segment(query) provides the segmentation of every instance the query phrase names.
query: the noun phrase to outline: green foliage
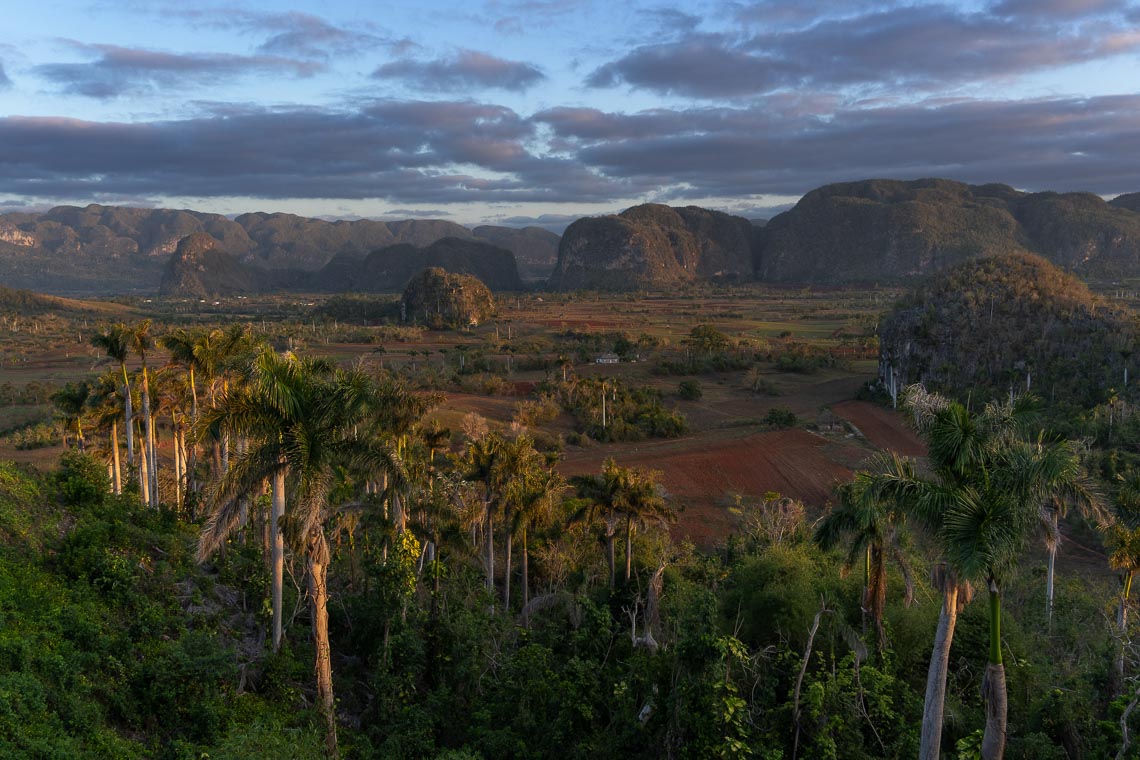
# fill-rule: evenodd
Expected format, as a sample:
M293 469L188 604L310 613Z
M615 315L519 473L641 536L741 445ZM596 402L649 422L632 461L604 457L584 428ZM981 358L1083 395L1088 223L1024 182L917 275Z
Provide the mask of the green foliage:
M694 401L702 399L703 391L701 387L700 382L694 379L680 381L678 388L678 394L682 399Z
M777 429L785 429L794 427L798 424L798 420L794 412L785 407L773 407L767 413L762 421L766 424Z

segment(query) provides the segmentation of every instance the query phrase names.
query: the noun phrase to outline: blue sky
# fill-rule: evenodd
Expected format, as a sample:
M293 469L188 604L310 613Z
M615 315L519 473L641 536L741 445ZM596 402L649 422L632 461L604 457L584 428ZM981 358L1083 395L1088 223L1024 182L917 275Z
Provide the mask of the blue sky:
M1140 189L1140 4L1131 0L1000 0L956 3L853 0L658 3L539 0L398 3L355 1L189 3L160 0L43 0L7 8L0 34L0 211L65 203L187 207L224 213L282 210L306 215L445 218L464 223L547 223L649 201L701 205L763 217L822 183L865 178L941 176L972 182L1004 182L1025 190L1087 190L1108 196Z

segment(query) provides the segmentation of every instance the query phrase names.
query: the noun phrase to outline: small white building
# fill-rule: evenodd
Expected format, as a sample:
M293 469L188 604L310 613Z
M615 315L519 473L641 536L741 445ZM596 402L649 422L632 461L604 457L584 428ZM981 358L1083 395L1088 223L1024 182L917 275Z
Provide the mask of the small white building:
M596 357L596 364L616 364L620 362L620 359L616 353L605 353Z

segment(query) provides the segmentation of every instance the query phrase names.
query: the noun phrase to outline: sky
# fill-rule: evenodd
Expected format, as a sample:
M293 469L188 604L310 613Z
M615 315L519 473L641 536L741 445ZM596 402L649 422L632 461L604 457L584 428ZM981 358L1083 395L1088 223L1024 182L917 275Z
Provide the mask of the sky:
M301 1L40 0L6 3L0 34L0 212L92 203L193 209L228 214L262 210L345 218L442 218L465 224L538 224L557 230L581 215L609 213L643 202L707 206L754 218L771 216L820 184L860 179L942 177L974 183L1002 182L1023 190L1090 191L1106 197L1140 190L1140 0L978 0L974 2L783 0L672 3L557 0Z

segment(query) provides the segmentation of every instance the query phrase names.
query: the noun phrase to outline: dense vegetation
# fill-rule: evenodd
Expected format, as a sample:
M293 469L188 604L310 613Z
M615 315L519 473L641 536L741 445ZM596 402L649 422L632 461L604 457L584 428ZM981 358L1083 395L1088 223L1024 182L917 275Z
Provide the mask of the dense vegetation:
M894 372L896 387L919 381L962 397L971 392L990 398L1013 390L1034 390L1054 402L1068 402L1087 407L1106 402L1115 388L1123 388L1138 335L1136 317L1128 310L1112 306L1092 295L1083 283L1042 259L1026 254L973 260L938 275L903 298L881 327L884 383Z
M491 292L476 276L451 273L437 267L429 267L413 277L404 289L400 302L402 321L426 324L437 329L446 327L465 328L480 324L493 316L495 312L495 302Z
M676 507L656 473L613 462L564 482L554 466L563 447L543 426L570 417L581 442L678 433L686 423L657 389L575 368L568 357L619 348L650 370L670 362L690 377L662 380L667 394L717 393L720 361L761 368L754 386L825 369L867 350L862 336L847 355L836 347L844 322L825 328L834 338L823 350L780 325L753 339L705 322L669 340L617 330L537 334L508 323L454 336L463 342L428 352L417 328L339 326L337 313L311 325L269 324L276 351L242 327L173 328L145 322L100 326L93 340L111 363L107 376L49 389L70 441L88 454L69 453L51 475L4 466L0 483L0 753L50 757L323 757L334 747L345 757L914 757L931 725L941 725L943 757L999 756L993 738L1007 716L1006 758L1136 755L1138 657L1132 646L1131 577L1140 566L1134 421L1127 391L1068 416L1071 437L1094 437L1091 452L1059 441L1053 417L1025 416L1026 403L983 405L979 389L965 407L919 391L899 395L931 451L928 461L876 458L835 494L828 519L779 494L732 500L738 526L721 544L699 550L668 538ZM444 428L433 389L488 382L523 364L547 374L508 425L468 414L459 430ZM405 330L416 342L347 366L284 351L285 343ZM956 613L953 637L945 637L945 693L938 722L929 718L928 666L947 612ZM772 428L799 424L795 411L771 405L763 422ZM994 707L998 667L1005 680L1006 713ZM778 367L784 356L809 358L803 369ZM1083 562L1055 548L1090 547ZM947 430L971 444L945 447ZM28 387L29 399L43 401L48 390Z

